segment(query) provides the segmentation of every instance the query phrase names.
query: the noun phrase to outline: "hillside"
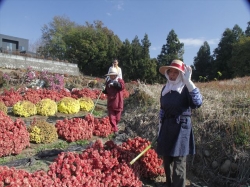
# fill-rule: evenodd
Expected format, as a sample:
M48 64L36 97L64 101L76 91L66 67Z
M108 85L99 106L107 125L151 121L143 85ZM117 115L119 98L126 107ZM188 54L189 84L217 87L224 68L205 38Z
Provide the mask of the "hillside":
M249 170L250 166L249 160L250 150L249 140L250 134L250 125L249 120L250 116L250 77L246 77L225 81L217 81L206 83L195 83L200 90L203 96L203 103L202 107L194 111L192 117L197 149L196 156L189 158L187 167L188 171L188 186L207 186L211 187L228 186L232 187L237 186L249 185L249 180L250 174ZM155 137L157 132L159 105L159 97L162 86L158 84L152 85L146 85L140 82L134 83L126 83L126 88L131 94L129 98L125 100L125 107L120 125L121 132L112 138L115 142L120 143L128 139L139 136L147 139L151 141ZM33 171L39 169L39 167L44 167L56 157L51 153L53 156L38 161L33 165L27 159L25 164L17 167ZM66 77L70 84L69 89L75 86L80 88L92 85L89 83L93 80L89 77ZM164 177L159 177L153 180L144 181L145 187L161 186ZM28 157L35 153L35 149L42 149L34 145L28 150L24 151L23 155L15 157L11 156L11 160L18 159L24 155ZM85 115L81 113L73 116L58 114L54 117L46 119L53 123L57 120L67 117L77 117ZM105 112L106 105L105 101L98 101L98 108L105 116ZM59 141L56 145L48 145L45 149L61 148L64 143ZM226 160L231 161L226 171L221 169ZM93 89L100 89L103 79L100 83L95 85ZM2 71L9 73L14 70L5 70ZM25 85L16 85L17 88ZM15 70L17 75L20 70Z

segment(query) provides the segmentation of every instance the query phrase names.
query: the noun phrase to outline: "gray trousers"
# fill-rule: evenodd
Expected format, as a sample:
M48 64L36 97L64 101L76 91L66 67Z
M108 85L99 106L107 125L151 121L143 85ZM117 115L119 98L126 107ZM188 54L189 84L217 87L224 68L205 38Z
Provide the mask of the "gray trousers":
M164 168L166 176L168 187L185 187L186 177L186 156L182 157L163 156L163 160Z

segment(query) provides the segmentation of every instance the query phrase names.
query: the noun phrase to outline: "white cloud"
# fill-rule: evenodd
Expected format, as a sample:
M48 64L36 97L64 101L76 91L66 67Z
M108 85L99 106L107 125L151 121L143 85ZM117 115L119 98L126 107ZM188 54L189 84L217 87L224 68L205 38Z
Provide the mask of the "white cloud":
M116 10L121 11L119 10L124 10L123 5L124 7L124 2L122 1L114 1L114 3L116 3L114 6Z
M151 49L149 50L155 51L159 49L159 47L155 47L153 46L149 48Z
M106 14L109 16L113 15L112 14L108 12Z
M203 44L204 40L200 39L188 38L184 39L180 39L179 38L180 42L184 43L185 46L201 46Z
M207 41L209 45L217 45L219 43L220 39L211 39Z
M124 8L124 1L122 0L105 0L106 2L111 4L113 9L118 10L116 11L124 10L123 6Z
M207 40L204 38L197 38L199 39L191 38L183 38L178 40L180 40L180 42L184 43L185 46L192 46L197 47L198 45L198 47L203 45L204 42L207 41L209 45L214 45L218 44L219 40L220 39L213 39Z

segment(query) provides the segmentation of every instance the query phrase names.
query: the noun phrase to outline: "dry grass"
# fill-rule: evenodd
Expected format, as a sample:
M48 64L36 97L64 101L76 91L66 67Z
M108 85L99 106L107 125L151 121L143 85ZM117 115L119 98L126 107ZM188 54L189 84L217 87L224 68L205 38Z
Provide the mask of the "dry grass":
M250 171L248 168L250 168L249 157L250 152L249 148L250 134L250 77L246 77L223 81L217 81L206 83L202 83L196 84L200 89L203 96L203 104L201 108L194 112L193 121L197 146L197 153L193 161L193 167L195 172L206 182L216 184L219 186L237 186L237 185L249 183ZM230 167L228 172L224 173L221 170L221 166L225 160L229 159L233 163L237 164L237 170L232 170ZM211 168L212 161L217 161L220 165L216 168ZM204 155L205 150L209 152L209 156Z
M197 154L192 158L188 164L188 168L193 170L193 172L209 185L218 186L234 186L250 183L250 144L249 146L250 138L250 77L246 77L223 81L216 81L205 83L195 83L200 90L203 97L203 105L198 109L194 110L192 118L196 142L197 148ZM152 140L156 135L158 128L159 99L161 90L163 86L158 84L152 85L147 85L138 83L136 90L140 90L131 95L129 106L124 114L124 122L131 136L140 136ZM221 166L227 159L238 166L236 170L230 169L225 173L221 173ZM149 99L154 101L150 106L146 106L147 101L142 102L143 99ZM219 165L215 168L211 167L213 161L217 161ZM137 96L143 92L147 97Z

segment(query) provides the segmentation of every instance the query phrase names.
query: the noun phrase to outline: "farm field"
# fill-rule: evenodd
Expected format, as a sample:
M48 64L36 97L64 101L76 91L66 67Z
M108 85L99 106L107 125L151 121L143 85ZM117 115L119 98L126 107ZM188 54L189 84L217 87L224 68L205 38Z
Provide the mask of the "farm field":
M17 154L7 155L3 156L0 160L0 164L9 168L16 168L10 172L24 171L33 174L39 171L49 172L50 166L54 163L59 154L67 153L70 154L80 154L87 149L88 149L97 143L98 148L98 141L101 141L103 145L106 141L114 140L114 138L119 136L119 134L115 134L111 132L108 136L101 136L95 135L85 139L86 140L69 141L65 141L65 139L60 138L50 143L38 143L30 142L30 145L25 148ZM31 126L34 120L39 121L45 121L51 124L55 125L59 121L68 120L68 122L71 120L84 120L85 118L90 112L80 111L74 114L67 114L59 112L56 113L52 116L47 116L35 115L23 117L15 114L15 106L9 106L14 101L18 98L18 94L15 90L23 89L25 85L21 85L10 83L7 88L5 87L2 88L1 94L12 94L11 96L14 100L10 99L7 103L6 99L5 102L8 106L7 115L10 119L14 121L18 120L22 120L27 127ZM93 115L95 119L100 120L107 116L106 105L106 100L100 98L98 101L95 97L93 101L96 105L92 115ZM6 72L14 75L15 77L19 72L14 72L13 70L7 71ZM24 91L22 90L20 92L23 96L27 96L28 89ZM125 130L124 123L119 125L121 132ZM33 95L32 99L36 98L38 92L32 91ZM142 182L137 178L139 187ZM9 181L2 183L6 185L10 182ZM89 76L88 79L85 83L89 84ZM85 88L80 86L76 89L80 89ZM100 89L98 88L94 88L95 90ZM10 89L14 89L9 92ZM136 184L131 186L137 186ZM89 87L90 90L93 89Z
M216 81L208 83L196 83L203 95L203 106L199 109L193 112L193 123L197 148L197 152L195 156L189 158L187 169L187 186L211 186L209 187L230 186L246 186L250 184L249 159L250 149L249 145L250 127L249 123L250 105L250 77L245 77L227 81ZM30 143L30 147L23 150L20 154L8 156L0 158L0 164L18 169L22 169L31 173L41 170L48 171L49 167L62 152L71 152L80 153L96 142L96 140L100 140L104 143L111 140L120 145L128 140L138 137L151 141L156 136L157 129L159 105L158 101L162 85L157 84L153 85L147 85L139 82L137 83L127 83L126 88L130 93L129 97L125 99L125 107L119 127L120 129L119 134L111 134L106 137L102 137L94 136L87 140L81 141L68 142L60 138L53 143L41 144ZM26 117L21 117L17 116L12 113L12 107L8 107L8 115L13 120L20 118L24 121L26 125L31 125L33 118L44 120L55 125L58 120L78 118L82 119L89 113L81 111L75 114L65 114L57 112L54 116L49 117L37 115ZM162 186L164 180L163 176L160 175L151 179L141 177L140 179L144 187L153 187ZM106 100L98 100L95 110L93 113L95 117L99 119L106 116ZM79 83L80 90L89 84L89 76L88 81L84 80L75 80L70 82ZM230 162L227 170L221 170L223 165L228 159ZM98 84L92 89L99 89ZM6 72L11 72L11 70L6 70ZM74 86L79 87L76 83Z

